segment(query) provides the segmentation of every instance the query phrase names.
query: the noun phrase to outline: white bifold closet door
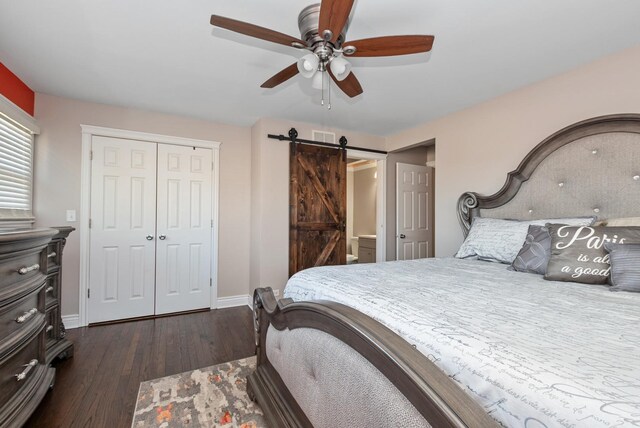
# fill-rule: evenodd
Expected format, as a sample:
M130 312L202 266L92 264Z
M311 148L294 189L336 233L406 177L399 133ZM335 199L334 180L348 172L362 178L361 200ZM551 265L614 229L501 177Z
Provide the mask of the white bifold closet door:
M206 149L94 136L92 143L90 268L90 293L88 304L90 323L184 311L210 307L211 249L211 206L212 150Z
M158 144L157 219L156 298L156 314L161 314L210 307L211 234L212 204L211 196L212 160L212 153L210 149Z

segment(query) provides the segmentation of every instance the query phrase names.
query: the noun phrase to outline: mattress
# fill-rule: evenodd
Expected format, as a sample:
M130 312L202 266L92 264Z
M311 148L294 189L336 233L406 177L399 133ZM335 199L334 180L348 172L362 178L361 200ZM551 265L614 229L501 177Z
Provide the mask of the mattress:
M283 295L296 301L313 300L330 300L350 306L370 316L397 333L438 366L478 402L501 425L511 427L601 427L640 425L640 293L610 292L606 286L546 281L539 275L509 271L506 265L482 261L441 258L359 265L312 268L297 273L288 282Z

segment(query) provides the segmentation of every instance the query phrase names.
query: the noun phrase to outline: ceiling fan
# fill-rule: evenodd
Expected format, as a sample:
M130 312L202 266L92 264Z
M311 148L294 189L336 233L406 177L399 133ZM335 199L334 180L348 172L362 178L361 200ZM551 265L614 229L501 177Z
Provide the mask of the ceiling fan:
M298 22L301 38L294 37L252 24L212 14L210 22L214 26L275 43L310 51L295 63L280 71L262 84L262 88L272 88L290 79L299 73L306 78L312 78L312 87L323 90L325 75L329 75L339 88L351 98L363 93L363 89L351 69L351 65L344 57L373 57L392 56L430 52L435 36L425 35L403 35L378 37L349 41L345 41L354 0L322 0L321 4L313 4L303 9L299 15Z

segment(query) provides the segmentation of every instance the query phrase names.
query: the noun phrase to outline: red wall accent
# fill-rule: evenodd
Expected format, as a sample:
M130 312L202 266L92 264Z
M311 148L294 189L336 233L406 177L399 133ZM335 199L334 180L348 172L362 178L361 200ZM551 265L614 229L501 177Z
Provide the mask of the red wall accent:
M30 115L33 116L34 113L35 97L34 91L29 88L25 83L0 62L0 93Z

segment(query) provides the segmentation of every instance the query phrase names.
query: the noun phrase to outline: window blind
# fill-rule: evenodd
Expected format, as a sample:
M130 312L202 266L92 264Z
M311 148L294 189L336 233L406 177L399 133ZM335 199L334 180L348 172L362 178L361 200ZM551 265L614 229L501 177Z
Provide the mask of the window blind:
M32 190L33 168L33 134L28 130L0 113L0 220L11 219L17 220L32 219Z

